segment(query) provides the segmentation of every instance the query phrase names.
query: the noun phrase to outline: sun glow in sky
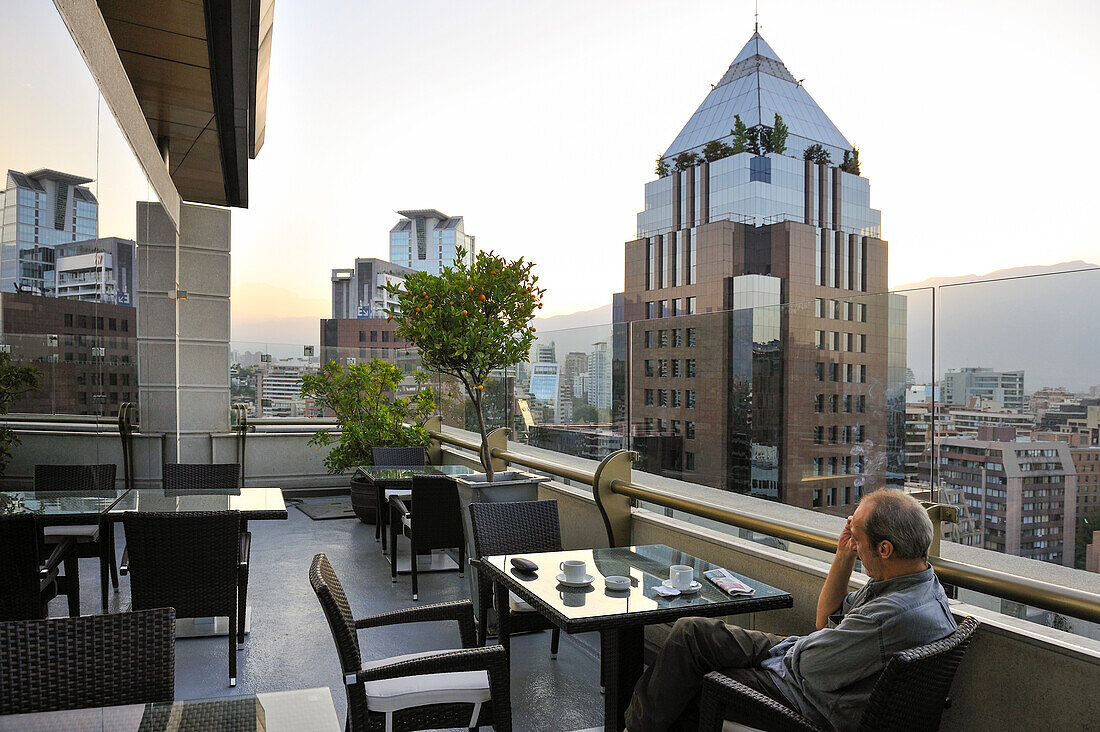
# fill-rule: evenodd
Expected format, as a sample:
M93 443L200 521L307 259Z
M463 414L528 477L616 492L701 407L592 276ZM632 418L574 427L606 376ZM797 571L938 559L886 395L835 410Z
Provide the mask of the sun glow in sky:
M753 32L753 2L562 1L558 2L279 2L276 2L265 147L250 165L250 209L233 213L234 318L286 315L327 317L330 269L350 266L355 257L388 257L388 232L402 208L435 208L464 218L479 247L533 259L547 291L547 315L604 306L623 285L623 242L632 239L653 165ZM923 2L766 0L760 3L760 32L846 137L859 148L873 206L882 210L892 286L925 278L1100 257L1093 221L1100 149L1089 134L1100 111L1100 4L1093 2ZM98 179L102 235L133 236L133 200L148 196L146 187L52 4L6 2L0 13L0 169L52 167Z

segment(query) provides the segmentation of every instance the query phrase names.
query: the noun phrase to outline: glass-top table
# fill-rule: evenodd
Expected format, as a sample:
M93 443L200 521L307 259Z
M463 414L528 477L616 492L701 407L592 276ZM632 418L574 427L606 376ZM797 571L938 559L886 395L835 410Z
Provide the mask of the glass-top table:
M56 730L79 730L83 732L220 732L296 732L307 729L322 732L337 732L341 729L328 687L203 700L183 701L168 703L140 704L0 716L0 732L52 732Z
M133 511L164 512L221 511L227 510L240 511L242 522L253 520L284 520L288 518L287 510L281 488L247 487L235 490L171 490L160 488L135 488L125 493L109 510L108 515L113 520L121 520L121 514Z
M122 490L76 491L0 491L0 515L31 514L38 517L43 525L76 525L97 523L101 515L113 507L127 492Z
M753 595L730 597L708 581L702 573L719 566L665 545L641 545L628 547L490 556L486 558L486 567L493 577L498 607L508 608L508 590L513 592L567 633L598 630L601 634L601 661L605 682L605 730L620 730L624 728L623 714L642 670L644 627L648 624L670 622L685 616L716 617L792 607L793 601L789 593L729 569L754 590ZM691 565L701 586L697 592L665 598L657 594L654 588L669 578L669 567L676 564ZM586 573L593 576L593 584L582 588L568 587L558 583L559 563L570 558L586 561ZM603 579L608 576L625 576L631 578L631 587L623 590L606 590ZM520 572L509 563L514 555L535 561L539 568L535 573Z

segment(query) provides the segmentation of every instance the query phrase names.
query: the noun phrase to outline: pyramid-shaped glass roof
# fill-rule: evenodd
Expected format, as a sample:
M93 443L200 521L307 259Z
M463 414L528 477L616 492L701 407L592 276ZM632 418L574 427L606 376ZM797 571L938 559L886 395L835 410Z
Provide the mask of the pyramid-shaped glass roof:
M699 152L702 146L713 140L729 141L736 114L749 127L760 124L772 125L776 114L780 115L789 130L787 154L799 157L806 146L817 143L827 147L835 163L840 161L844 151L853 148L850 144L759 34L755 32L664 154L667 159L685 151Z

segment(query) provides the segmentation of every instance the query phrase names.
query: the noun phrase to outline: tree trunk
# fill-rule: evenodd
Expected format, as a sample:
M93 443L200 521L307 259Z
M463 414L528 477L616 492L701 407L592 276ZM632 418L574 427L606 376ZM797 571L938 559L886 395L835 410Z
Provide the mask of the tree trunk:
M480 458L487 477L487 481L491 483L493 480L494 474L492 466L492 458L489 449L482 405L482 400L480 392L476 393L471 393L471 397L474 403L481 439Z

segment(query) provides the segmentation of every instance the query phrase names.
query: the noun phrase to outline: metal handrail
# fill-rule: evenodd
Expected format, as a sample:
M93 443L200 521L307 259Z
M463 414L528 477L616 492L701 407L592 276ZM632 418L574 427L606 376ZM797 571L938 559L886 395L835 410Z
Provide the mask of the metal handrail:
M1079 590L940 557L930 557L930 562L941 580L946 583L1100 624L1100 594ZM829 552L835 552L838 535L785 521L743 511L737 511L710 503L680 496L632 482L616 480L609 485L615 493L748 530ZM532 469L556 475L590 486L594 485L595 473L510 450L493 449L492 457ZM439 431L428 431L431 437L443 443L477 452L481 441Z

